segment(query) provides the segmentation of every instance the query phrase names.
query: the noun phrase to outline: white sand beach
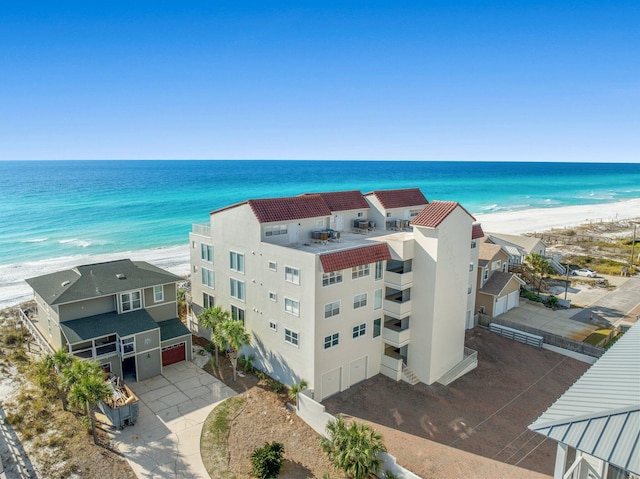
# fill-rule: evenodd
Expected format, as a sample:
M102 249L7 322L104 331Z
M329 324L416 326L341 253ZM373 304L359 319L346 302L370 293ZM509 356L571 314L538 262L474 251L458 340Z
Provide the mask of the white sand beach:
M588 223L621 221L640 217L640 198L613 203L589 205L582 205L553 208L542 208L517 211L474 215L477 221L481 223L484 231L514 234L541 232L556 228L570 227Z
M0 265L0 308L11 306L32 298L31 288L24 282L25 278L46 274L80 265L124 258L146 261L163 268L175 274L186 277L189 273L189 249L188 244L177 246L99 255L72 256L17 264ZM640 217L640 198L614 203L561 207L475 215L476 220L481 223L485 232L498 232L516 234L547 231L552 228L561 228L596 222L621 221Z

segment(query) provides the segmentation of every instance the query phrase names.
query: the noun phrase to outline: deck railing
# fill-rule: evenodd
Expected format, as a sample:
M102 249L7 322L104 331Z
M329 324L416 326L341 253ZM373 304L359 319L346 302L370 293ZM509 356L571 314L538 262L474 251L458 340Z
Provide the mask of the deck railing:
M46 339L42 333L25 312L20 308L16 308L18 312L18 316L21 322L24 326L29 332L43 352L46 354L52 354L55 352L53 348Z

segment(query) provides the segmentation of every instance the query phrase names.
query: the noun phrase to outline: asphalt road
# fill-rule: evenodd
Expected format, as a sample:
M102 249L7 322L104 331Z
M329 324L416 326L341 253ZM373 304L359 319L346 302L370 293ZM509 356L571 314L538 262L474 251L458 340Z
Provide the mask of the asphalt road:
M623 284L611 292L602 297L590 306L577 313L572 319L587 321L591 318L595 320L608 322L612 326L617 326L627 315L632 310L640 304L640 277L635 276L630 278Z

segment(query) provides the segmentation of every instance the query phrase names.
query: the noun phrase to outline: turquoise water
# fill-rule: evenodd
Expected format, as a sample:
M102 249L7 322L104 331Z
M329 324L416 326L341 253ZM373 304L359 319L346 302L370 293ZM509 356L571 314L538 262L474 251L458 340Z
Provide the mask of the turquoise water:
M309 192L357 189L366 192L375 189L420 187L429 200L457 200L473 214L533 208L609 202L640 197L640 164L583 164L450 162L246 161L34 161L30 162L0 162L0 266L80 254L91 255L186 244L192 223L206 222L210 211L251 198L293 195Z

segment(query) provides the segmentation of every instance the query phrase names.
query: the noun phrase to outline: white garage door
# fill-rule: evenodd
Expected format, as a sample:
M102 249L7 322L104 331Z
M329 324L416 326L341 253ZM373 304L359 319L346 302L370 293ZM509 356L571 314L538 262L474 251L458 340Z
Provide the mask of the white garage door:
M517 307L519 306L519 291L517 290L510 293L509 294L507 298L507 311Z
M495 317L506 312L506 305L507 297L505 296L506 297L498 298L495 305L494 312L493 316Z
M337 393L340 392L341 380L341 368L339 367L322 375L321 388L321 400Z
M353 386L353 385L366 379L367 373L367 356L363 356L363 357L351 362L350 364L349 387Z

